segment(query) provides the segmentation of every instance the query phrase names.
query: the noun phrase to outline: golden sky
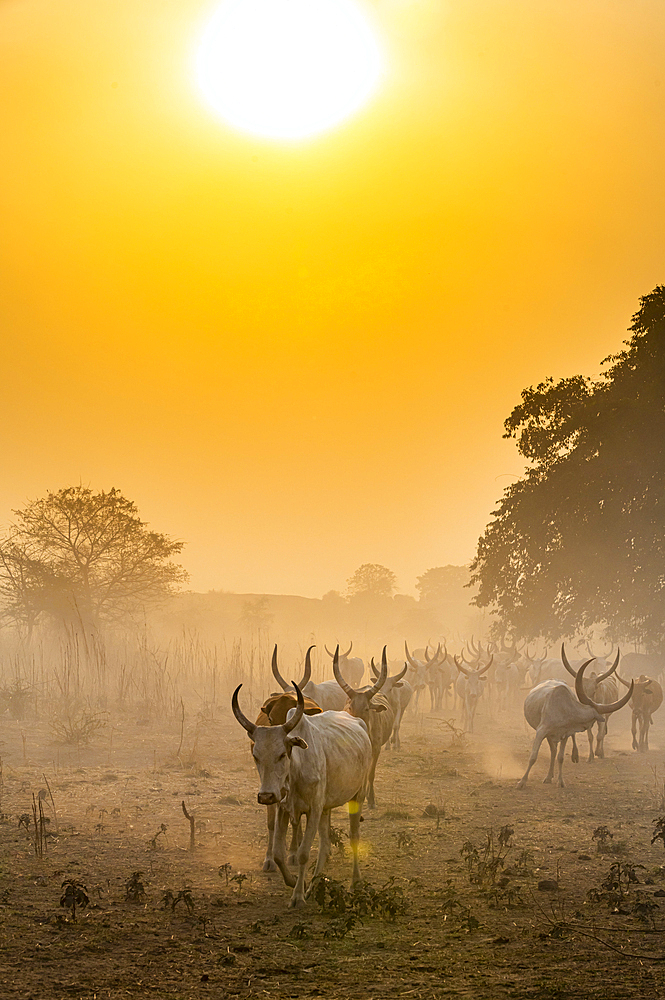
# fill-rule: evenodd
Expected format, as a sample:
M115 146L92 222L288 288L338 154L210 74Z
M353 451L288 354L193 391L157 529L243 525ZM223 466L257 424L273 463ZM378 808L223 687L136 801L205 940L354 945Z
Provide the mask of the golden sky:
M199 97L192 67L198 37L215 5L191 0L1 0L0 5L0 214L0 319L3 331L1 524L26 501L73 483L123 490L153 527L182 540L192 588L319 595L337 588L364 562L380 562L396 572L402 592L414 592L415 578L431 566L468 562L497 497L523 467L511 444L501 440L502 424L524 387L549 376L598 372L600 359L619 348L639 298L665 279L665 3L660 0L375 0L367 5L388 57L384 82L367 107L336 129L307 141L279 143L243 135L221 122Z

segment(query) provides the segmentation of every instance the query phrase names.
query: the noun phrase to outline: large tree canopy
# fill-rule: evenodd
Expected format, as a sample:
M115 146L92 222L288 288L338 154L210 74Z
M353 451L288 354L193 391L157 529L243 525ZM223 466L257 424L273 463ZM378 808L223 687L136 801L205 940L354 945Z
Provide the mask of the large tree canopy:
M90 489L80 486L66 488L29 503L24 509L13 512L16 519L0 542L0 592L6 617L31 630L40 617L46 616L76 628L93 629L106 622L117 622L172 593L175 585L184 581L188 574L171 559L181 551L183 544L151 530L140 519L136 506L116 489L95 494Z
M507 489L479 543L471 577L480 589L475 604L495 610L503 627L525 637L544 636L553 639L604 623L611 637L639 641L654 649L665 649L665 286L659 286L640 300L640 308L633 318L625 350L604 360L606 370L596 379L579 375L556 382L551 378L522 392L522 401L505 421L506 437L516 439L518 450L531 463L524 477Z
M350 598L365 597L391 597L396 587L397 580L395 574L387 568L379 564L362 564L347 581L347 591Z

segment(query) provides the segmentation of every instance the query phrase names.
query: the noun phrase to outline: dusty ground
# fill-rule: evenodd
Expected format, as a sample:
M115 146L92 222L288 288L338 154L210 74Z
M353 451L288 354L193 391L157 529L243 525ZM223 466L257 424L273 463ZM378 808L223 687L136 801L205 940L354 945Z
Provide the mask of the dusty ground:
M407 899L407 911L394 916L338 914L311 901L304 910L287 910L289 894L279 875L262 873L265 811L256 804L257 781L245 735L223 705L216 719L186 721L179 757L180 721L147 722L130 714L113 718L90 746L79 750L56 745L46 723L0 721L0 754L3 764L0 889L0 994L3 998L212 997L391 997L636 998L665 996L665 853L662 842L650 845L654 818L665 813L663 798L665 727L658 723L649 755L639 757L630 750L627 710L614 720L604 761L565 765L567 789L543 785L547 754L543 751L526 791L515 790L532 742L519 712L492 719L487 706L475 734L456 744L442 715L407 719L401 753L382 756L377 774L378 809L363 822L363 877L377 890L391 879L388 896ZM19 822L48 780L57 811L42 859ZM514 829L504 863L484 875L459 852L467 841L476 846L482 862L488 831L493 831L495 856L502 827ZM612 864L643 865L623 901L602 886ZM91 905L75 914L59 904L66 878L85 885ZM350 860L336 851L326 874L348 884ZM614 853L597 853L593 831L602 825L614 833L608 844ZM136 871L146 893L142 902L126 899L126 885ZM189 851L189 829L180 801L196 816L196 847ZM558 889L538 889L543 879L557 882ZM428 803L440 810L438 817L422 814ZM346 826L341 809L333 824Z

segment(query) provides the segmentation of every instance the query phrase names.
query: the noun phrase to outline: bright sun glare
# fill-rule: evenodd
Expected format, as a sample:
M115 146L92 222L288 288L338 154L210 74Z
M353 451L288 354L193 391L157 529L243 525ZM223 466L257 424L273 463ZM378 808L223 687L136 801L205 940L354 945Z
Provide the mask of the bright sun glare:
M298 139L326 130L348 117L366 102L378 84L382 66L381 52L371 26L355 0L224 0L206 26L196 59L198 82L208 102L223 119L245 131L272 138Z

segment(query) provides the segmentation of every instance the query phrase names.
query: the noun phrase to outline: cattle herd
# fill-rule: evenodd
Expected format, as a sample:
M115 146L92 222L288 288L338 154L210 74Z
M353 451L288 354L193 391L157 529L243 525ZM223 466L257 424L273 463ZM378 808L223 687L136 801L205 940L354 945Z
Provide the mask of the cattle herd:
M631 703L633 750L646 753L653 713L660 707L663 695L661 684L645 672L654 663L641 654L616 655L607 659L590 654L585 660L569 660L563 644L558 658L530 656L529 649L503 643L482 645L470 640L458 654L451 655L445 643L410 651L405 641L405 660L388 662L384 646L380 667L369 663L369 683L363 684L366 671L364 661L338 649L331 653L333 678L317 685L311 679L311 646L307 651L301 680L288 683L280 673L276 646L272 658L272 673L281 690L266 697L255 723L246 718L239 704L239 684L232 696L233 715L248 734L260 782L258 803L267 807L268 844L263 869L280 871L286 884L293 889L289 906L303 905L307 897L305 882L311 848L317 831L320 843L314 875L321 873L330 852L331 809L348 804L353 865L352 883L359 882L359 834L363 806L375 808L374 777L382 748L400 750L400 724L408 707L423 711L427 688L431 712L453 705L464 732L472 733L478 704L487 690L499 710L515 703L525 692L524 717L536 734L526 770L516 787L523 789L545 739L550 747L550 766L544 783L552 783L556 764L558 786L564 787L562 772L567 741L572 739L572 761L579 760L575 734L587 732L590 760L604 755L603 745L610 716ZM619 662L632 679L619 676ZM290 849L286 849L289 825L291 829Z

